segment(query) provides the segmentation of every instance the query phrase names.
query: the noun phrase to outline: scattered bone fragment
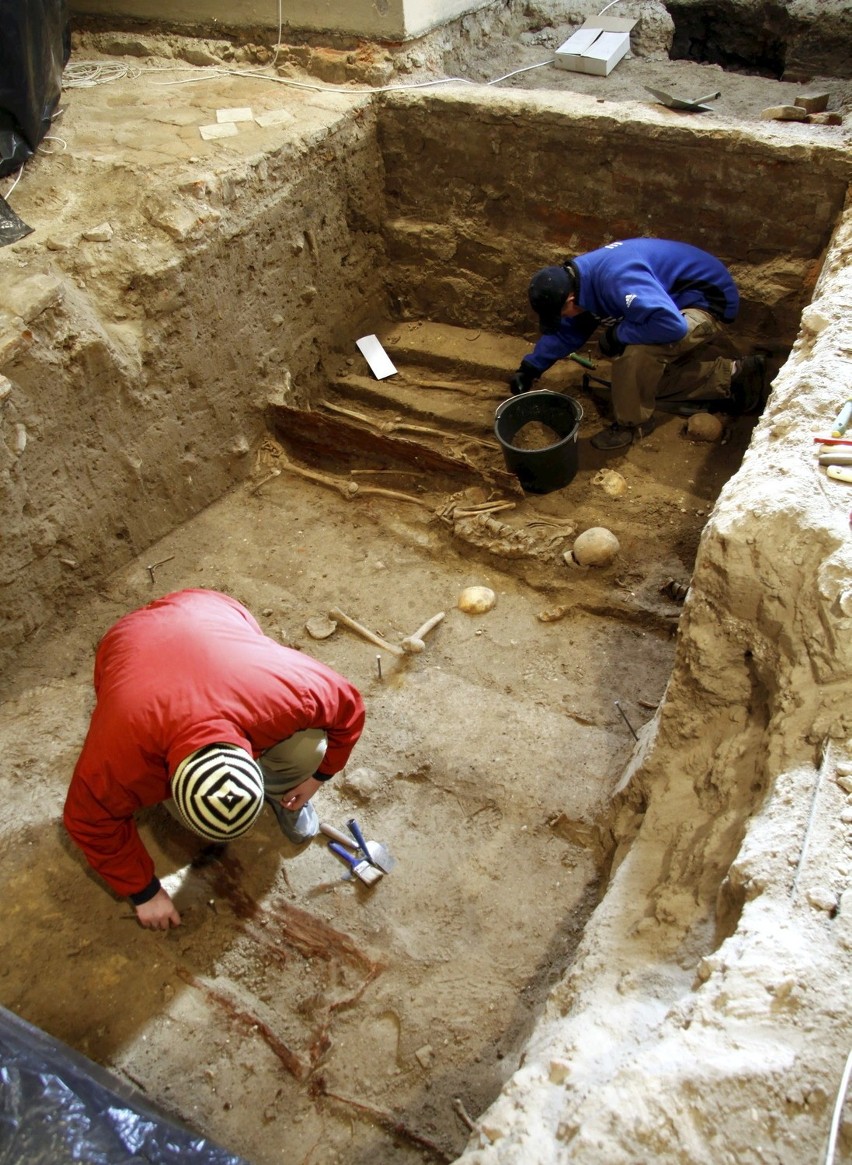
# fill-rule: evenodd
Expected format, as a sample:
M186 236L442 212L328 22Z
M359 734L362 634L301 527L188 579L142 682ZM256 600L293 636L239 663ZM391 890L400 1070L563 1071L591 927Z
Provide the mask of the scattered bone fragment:
M576 563L582 566L605 566L612 562L620 550L620 543L614 534L608 529L604 527L592 527L579 535L574 543L570 554Z
M564 617L571 608L567 605L560 605L543 610L538 613L537 617L540 622L548 623L558 621Z
M83 238L88 241L99 242L111 242L114 233L112 227L107 221L83 232Z
M627 490L627 483L623 475L617 471L606 468L598 471L592 479L592 484L600 486L606 495L614 498L622 496Z
M479 614L489 612L496 604L496 595L494 591L484 586L472 586L464 589L460 594L458 600L458 608L468 614Z
M306 622L305 627L308 633L312 638L320 640L328 638L337 629L337 622L329 617L321 615L317 615L309 618Z
M417 654L422 653L425 649L425 636L444 619L446 613L442 611L433 616L422 625L413 635L405 637L401 642L401 649L407 654Z

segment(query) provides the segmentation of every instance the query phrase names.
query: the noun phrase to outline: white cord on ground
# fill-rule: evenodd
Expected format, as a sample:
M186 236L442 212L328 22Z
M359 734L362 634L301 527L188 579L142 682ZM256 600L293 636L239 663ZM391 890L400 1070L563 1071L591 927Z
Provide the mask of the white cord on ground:
M405 91L440 85L453 84L480 85L491 86L524 72L543 67L552 63L554 58L521 68L487 82L477 82L467 78L457 77L443 78L409 84L359 88L353 87L335 87L297 81L251 70L238 70L214 68L183 80L155 83L165 87L180 85L201 83L209 79L211 75L219 76L246 77L268 81L290 87L324 93L337 93L347 95L370 94Z
M18 171L17 175L8 192L4 195L4 199L8 200L21 178L24 170L24 165L22 164Z
M852 1072L852 1050L846 1060L845 1068L841 1079L832 1119L829 1140L823 1165L832 1165L834 1158L842 1111Z
M85 88L129 78L134 79L142 74L140 69L120 63L93 61L68 62L63 71L62 78L62 87L67 89L74 88Z
M63 153L67 148L67 142L63 139L55 135L45 135L42 139L42 143L48 141L53 141L61 143ZM57 152L53 150L43 150L41 144L40 144L37 150L49 156Z

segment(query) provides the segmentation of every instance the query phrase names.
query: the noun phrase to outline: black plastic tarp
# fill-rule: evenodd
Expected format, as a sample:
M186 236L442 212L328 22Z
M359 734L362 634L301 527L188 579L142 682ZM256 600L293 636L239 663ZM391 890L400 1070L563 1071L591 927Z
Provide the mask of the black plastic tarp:
M211 1144L208 1140L171 1119L111 1073L0 1006L0 1165L181 1165L250 1165L247 1161Z
M0 0L0 177L16 171L34 152L49 128L61 96L61 77L71 51L67 0Z

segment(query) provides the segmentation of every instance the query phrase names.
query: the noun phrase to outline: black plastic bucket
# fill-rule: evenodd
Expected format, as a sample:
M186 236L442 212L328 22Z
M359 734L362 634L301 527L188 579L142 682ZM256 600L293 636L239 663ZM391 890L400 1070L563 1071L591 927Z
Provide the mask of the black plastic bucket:
M510 398L497 407L495 416L494 431L501 446L507 470L515 474L524 490L533 493L547 493L569 484L576 474L578 466L577 434L583 414L582 406L574 398L547 390L535 390ZM546 447L534 449L517 448L512 442L523 426L532 421L540 422L560 435L560 440Z

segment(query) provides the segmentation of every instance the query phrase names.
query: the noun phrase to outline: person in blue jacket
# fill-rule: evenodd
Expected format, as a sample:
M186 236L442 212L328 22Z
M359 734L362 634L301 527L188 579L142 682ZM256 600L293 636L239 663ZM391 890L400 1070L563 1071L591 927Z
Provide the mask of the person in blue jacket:
M615 242L534 273L529 288L530 305L539 316L542 336L509 381L512 394L527 392L538 378L558 360L581 348L599 327L603 329L598 342L601 355L612 360L611 395L614 424L592 438L591 445L604 450L623 448L653 430L656 401L710 401L716 410L740 414L757 412L764 402L765 358L757 355L734 361L710 350L737 315L740 295L728 270L720 260L693 245L648 237Z

